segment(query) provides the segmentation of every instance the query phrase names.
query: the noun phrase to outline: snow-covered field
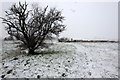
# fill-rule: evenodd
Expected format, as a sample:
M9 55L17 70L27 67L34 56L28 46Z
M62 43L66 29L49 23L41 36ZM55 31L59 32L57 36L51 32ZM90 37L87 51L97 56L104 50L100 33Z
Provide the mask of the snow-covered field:
M91 43L85 42L67 43L56 43L50 47L47 51L51 51L50 52L50 54L29 55L28 55L23 51L22 51L16 47L17 43L18 42L7 41L2 43L4 44L2 49L3 51L1 55L2 55L2 67L0 71L2 72L2 76L0 77L11 78L40 78L38 77L45 78L54 78L64 78L62 77L69 78L118 78L118 43L112 43L106 42L108 43L102 42ZM54 52L53 55L51 52Z

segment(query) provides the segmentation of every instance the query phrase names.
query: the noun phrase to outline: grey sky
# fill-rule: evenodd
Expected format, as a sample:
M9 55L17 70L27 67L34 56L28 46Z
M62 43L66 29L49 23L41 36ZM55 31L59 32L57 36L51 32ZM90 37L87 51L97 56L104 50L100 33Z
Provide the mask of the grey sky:
M66 20L64 21L65 25L67 25L66 31L64 31L61 35L61 37L68 37L76 39L93 39L91 40L98 39L113 40L117 40L118 38L118 3L116 2L43 2L38 4L41 6L45 6L47 5L51 7L55 7L59 9L60 10L62 10L63 15L63 17L64 15ZM2 3L2 10L3 8L2 14L5 12L3 11L9 9L10 3ZM1 33L3 37L5 34L4 27L2 30L2 34L0 31L0 35Z

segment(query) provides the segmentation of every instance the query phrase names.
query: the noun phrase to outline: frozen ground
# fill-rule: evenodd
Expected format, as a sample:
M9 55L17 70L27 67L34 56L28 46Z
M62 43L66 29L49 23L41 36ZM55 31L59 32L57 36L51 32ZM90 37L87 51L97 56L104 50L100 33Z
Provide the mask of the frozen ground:
M55 51L57 52L53 54L49 54L29 55L25 54L25 52L20 50L17 48L16 47L17 43L18 42L14 43L10 41L6 41L8 42L4 42L2 56L2 65L3 65L0 71L2 72L2 76L0 77L11 78L32 78L43 77L41 78L51 77L60 78L64 77L69 78L118 78L118 43L103 43L105 42L99 43L101 42L95 43L80 42L78 43L56 43L49 48L49 51Z

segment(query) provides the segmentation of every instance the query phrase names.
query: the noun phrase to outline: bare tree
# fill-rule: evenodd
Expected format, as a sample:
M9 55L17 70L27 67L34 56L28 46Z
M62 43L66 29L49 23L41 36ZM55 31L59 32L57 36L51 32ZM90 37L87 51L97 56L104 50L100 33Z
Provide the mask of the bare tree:
M48 9L48 6L42 9L43 8L35 7L31 10L27 10L28 4L26 4L26 2L23 4L19 2L19 4L18 5L14 4L8 11L4 11L6 12L6 18L1 18L3 19L3 23L7 24L7 27L6 27L8 34L15 37L19 40L23 42L24 45L28 48L29 52L29 54L34 54L34 51L43 45L44 39L45 41L47 37L48 38L52 36L52 34L59 35L60 33L61 32L65 30L65 25L63 25L63 22L64 18L61 14L61 11L59 11L55 8L52 8Z

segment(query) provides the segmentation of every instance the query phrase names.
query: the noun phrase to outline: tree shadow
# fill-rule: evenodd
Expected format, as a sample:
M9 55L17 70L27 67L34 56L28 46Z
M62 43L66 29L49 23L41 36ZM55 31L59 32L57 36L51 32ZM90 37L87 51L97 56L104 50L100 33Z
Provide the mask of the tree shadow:
M62 51L50 50L44 50L42 51L36 51L32 54L27 54L30 55L45 55L52 54L56 54L65 53Z

